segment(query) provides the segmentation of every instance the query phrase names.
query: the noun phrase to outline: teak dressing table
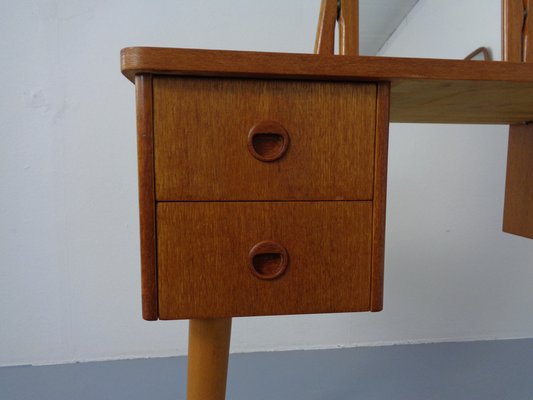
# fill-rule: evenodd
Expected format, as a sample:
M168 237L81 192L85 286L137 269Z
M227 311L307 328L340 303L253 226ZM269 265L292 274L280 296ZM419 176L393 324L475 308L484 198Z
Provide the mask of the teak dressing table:
M503 230L533 239L533 124L533 64L533 47L527 44L533 22L526 18L530 0L503 0L504 62L368 57L358 57L358 0L322 0L314 55L135 47L121 50L122 73L136 85L137 112L143 316L146 320L190 319L189 342L188 400L219 400L224 398L232 316L375 311L382 310L388 129L389 122L511 124ZM334 30L339 21L339 55L334 55Z

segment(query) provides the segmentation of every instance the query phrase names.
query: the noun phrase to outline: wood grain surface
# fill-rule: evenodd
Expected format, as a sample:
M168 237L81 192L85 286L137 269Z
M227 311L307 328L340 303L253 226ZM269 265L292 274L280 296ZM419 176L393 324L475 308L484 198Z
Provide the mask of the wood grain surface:
M350 55L354 56L359 55L359 0L342 0L340 5L339 24L339 55Z
M321 3L317 28L314 52L315 54L328 55L334 53L334 45L335 31L337 19L337 0L321 0Z
M529 117L533 117L533 93L529 92L528 85L514 82L490 81L482 83L472 81L465 81L458 85L445 81L408 81L404 82L393 82L391 97L391 122L438 123L485 124L506 124L526 121Z
M304 54L271 53L151 48L128 48L122 50L122 71L131 80L136 73L147 72L185 76L206 76L355 81L391 81L391 122L399 122L502 124L518 123L533 120L533 66L525 63L509 63L477 61L403 58L343 56L320 56Z
M390 86L386 83L378 84L378 89L376 119L376 137L375 160L374 183L373 218L372 251L372 269L371 292L371 311L375 312L383 310L383 300L385 253L385 233L386 211L387 176L388 154L389 124Z
M287 79L369 81L439 80L453 81L496 81L533 83L533 66L522 63L505 63L490 61L478 61L456 60L339 55L319 57L313 54L281 53L215 50L139 47L129 47L121 50L121 66L123 74L132 81L136 73L148 72L184 76L207 76Z
M533 11L533 0L502 0L502 50L503 60L513 62L533 62L533 47L531 43L533 39L533 18L531 14Z
M370 284L372 220L372 202L333 202L233 202L157 203L158 224L159 296L160 319L217 318L233 316L364 311L370 309ZM249 269L249 253L253 246L264 240L276 241L287 249L289 264L284 274L275 280L260 280Z
M142 315L145 320L156 320L158 315L157 296L157 280L156 231L154 167L153 122L152 76L147 74L136 75L135 83L136 94L137 135L138 161L139 206L140 218L140 235L141 269Z
M189 330L188 361L187 376L187 400L225 400L232 320L229 318L222 319L214 319L202 320L194 319L189 322Z
M533 239L533 124L515 125L511 127L509 140L505 198L503 226L504 231L510 233L526 237Z
M513 62L520 62L523 60L522 51L523 43L522 38L523 34L524 8L523 0L502 0L502 50L503 60Z
M205 200L210 201L244 200L371 200L373 196L373 185L376 85L370 84L227 79L154 77L154 89L156 194L159 201ZM287 130L291 142L285 155L276 161L264 162L254 157L248 149L248 133L259 121L277 121Z
M508 152L503 220L503 231L525 237L533 238L533 124L522 124L511 125L509 131ZM529 10L533 3L529 0L503 0L503 9L502 51L505 62L522 62L530 65L533 60L533 46L531 42L531 35L533 28L533 18ZM524 121L533 121L533 119L529 119Z
M521 0L523 1L525 17L523 22L522 51L522 61L530 63L533 62L533 0Z

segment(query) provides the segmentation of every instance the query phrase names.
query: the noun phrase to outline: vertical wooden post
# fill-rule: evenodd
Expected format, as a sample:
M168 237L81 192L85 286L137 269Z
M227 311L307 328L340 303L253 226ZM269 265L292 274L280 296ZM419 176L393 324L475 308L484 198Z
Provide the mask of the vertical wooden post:
M155 227L156 225L155 174L153 158L154 150L153 119L153 79L151 74L136 74L135 79L136 99L137 131L138 162L139 206L141 273L142 315L145 320L158 320L158 315L157 262L156 237Z
M533 238L533 124L529 121L524 121L524 124L510 125L508 152L505 200L504 204L503 231L525 237ZM533 0L502 0L502 14L503 18L502 25L502 52L504 61L515 62L533 62L533 45L529 43L531 34L533 34L533 16L527 16L532 12Z
M523 13L524 9L522 0L502 0L502 53L504 61L517 62L522 62L522 35Z
M231 318L225 319L198 320L200 319L190 320L189 333L187 395L188 400L225 400L231 329Z

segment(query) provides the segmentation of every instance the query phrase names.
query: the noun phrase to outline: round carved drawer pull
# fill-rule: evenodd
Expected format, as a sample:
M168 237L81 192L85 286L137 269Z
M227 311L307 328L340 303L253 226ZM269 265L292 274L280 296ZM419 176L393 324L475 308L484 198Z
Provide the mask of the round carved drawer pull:
M249 265L252 273L258 278L266 280L272 280L282 275L286 270L288 263L288 254L285 248L278 243L271 241L262 241L253 246L249 253Z
M286 130L280 123L273 121L262 121L253 126L250 130L248 136L248 148L251 154L260 161L268 162L277 160L285 154L288 148L290 139Z

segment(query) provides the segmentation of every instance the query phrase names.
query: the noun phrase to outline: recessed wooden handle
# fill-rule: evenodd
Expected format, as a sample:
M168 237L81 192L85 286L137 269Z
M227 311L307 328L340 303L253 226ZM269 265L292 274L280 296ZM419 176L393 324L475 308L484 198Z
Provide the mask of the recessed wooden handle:
M248 136L248 148L251 154L257 159L261 161L268 162L274 161L280 159L287 151L289 144L289 135L285 128L279 123L275 121L263 121L254 125L250 130Z
M257 277L261 279L270 280L277 278L285 272L288 264L288 254L286 249L279 243L271 241L262 241L253 246L249 253L249 265L252 273Z

